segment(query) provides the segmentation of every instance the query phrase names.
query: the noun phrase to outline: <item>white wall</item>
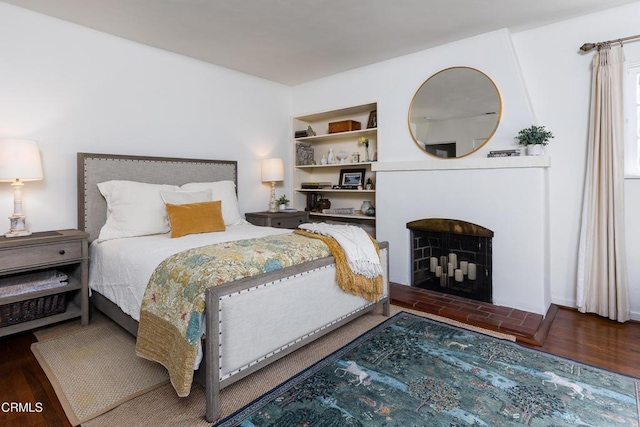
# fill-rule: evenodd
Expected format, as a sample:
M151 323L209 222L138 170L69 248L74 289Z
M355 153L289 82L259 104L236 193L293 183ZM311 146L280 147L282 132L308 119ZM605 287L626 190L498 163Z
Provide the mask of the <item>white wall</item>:
M288 155L290 116L374 101L378 101L379 159L383 162L415 160L424 157L411 138L407 126L407 113L413 93L427 77L444 68L457 65L475 67L488 74L501 90L504 108L501 124L490 143L474 156L483 158L489 150L513 147L516 131L533 123L543 124L556 135L548 150L553 159L549 174L550 248L544 255L548 265L551 301L573 306L578 232L585 167L591 56L578 53L580 44L637 34L638 3L515 34L501 30L290 88L163 51L133 43L2 3L0 7L0 136L37 139L43 155L45 180L26 184L24 195L30 229L35 231L76 226L76 151L231 159L239 160L241 210L263 210L268 201L269 188L260 184L259 158ZM408 233L390 224L406 222L396 199L399 194L420 195L423 172L404 172L379 183L397 191L378 192L379 236L392 242L391 253L401 255L408 251ZM640 317L640 222L632 220L640 210L640 180L626 181L627 244L633 318ZM407 283L409 258L393 258L390 279ZM0 222L12 213L12 194L8 184L0 184ZM517 223L516 218L496 209L478 216L490 225L508 219ZM625 44L628 62L640 62L640 42ZM492 171L468 171L466 176L480 187L486 176L498 175ZM529 291L514 289L513 305L518 307ZM509 184L523 196L528 189L514 181ZM509 233L510 242L520 243L520 236ZM441 172L437 180L445 180L448 172ZM508 274L519 275L512 264ZM449 204L454 214L460 206ZM517 266L527 263L519 258Z
M605 41L638 34L638 19L640 15L640 1L629 5L512 35L514 44L523 72L524 78L538 122L554 132L555 137L550 143L553 165L550 170L551 264L552 299L555 303L575 307L575 288L578 241L584 178L586 170L589 106L591 80L591 63L594 53L582 54L578 49L583 43ZM627 258L632 317L640 320L640 225L637 218L640 208L640 180L625 180ZM640 63L640 42L625 43L624 50L627 63Z
M377 172L376 223L377 238L390 242L390 277L392 281L404 284L410 283L410 244L406 222L431 217L454 218L478 224L494 231L493 268L494 303L544 314L549 303L547 252L548 219L547 215L546 170L516 169L467 169L463 170L405 170ZM480 150L467 158L485 158L489 150L516 147L514 137L521 128L531 125L533 120L508 31L501 30L294 87L292 113L299 114L374 100L378 101L378 158L380 164L409 162L430 158L417 147L409 133L407 116L410 102L415 92L428 77L442 69L458 65L476 68L487 74L499 88L503 105L501 122L492 140ZM441 164L459 160L432 160Z
M406 115L413 93L426 78L444 68L456 65L475 67L488 74L496 83L502 95L504 111L501 123L493 139L474 156L485 156L487 151L511 147L518 130L534 123L546 126L555 136L547 150L553 159L549 173L549 233L545 257L548 261L547 279L551 302L575 307L575 284L579 225L585 169L592 53L584 55L577 50L583 43L607 40L638 34L637 19L640 14L640 2L512 35L505 31L491 33L348 72L295 87L293 94L293 110L295 114L378 100L379 158L380 162L399 161L414 161L423 157L408 134ZM402 175L406 187L394 180L386 181L388 174L380 174L377 194L378 236L391 242L391 254L406 254L408 246L408 236L402 228L406 218L403 211L416 204L415 199L422 195L416 183L423 179L425 172L409 172ZM640 320L640 234L640 223L632 221L640 210L640 180L626 180L626 230L632 317ZM391 261L391 280L408 283L408 259L396 258ZM627 62L640 62L640 42L625 44ZM511 299L499 302L521 309L521 297L529 290L515 287ZM513 221L506 212L496 208L488 222ZM414 191L413 200L404 200L410 205L398 205L399 193ZM458 205L439 200L431 202L441 210L443 202L454 213ZM521 235L510 234L509 239L525 246ZM468 177L482 181L485 174L468 173ZM519 196L529 191L525 185L519 185ZM494 261L494 270L516 267L497 266ZM440 182L445 178L439 176L435 181ZM429 212L428 206L423 206L423 211ZM464 219L474 222L471 216Z
M36 140L41 150L44 170L44 181L26 183L24 190L24 208L31 231L76 227L77 222L76 203L76 152L86 152L222 159L239 161L239 199L242 212L264 210L268 205L269 187L260 183L260 157L286 157L289 134L290 91L288 87L171 53L124 40L9 5L0 2L0 138L27 138ZM8 217L12 212L12 192L8 184L0 184L0 233L9 229Z
M385 161L414 160L425 154L413 142L407 125L409 106L415 92L428 77L445 68L455 66L467 66L481 70L496 83L502 97L503 111L501 122L490 143L474 155L485 157L489 150L514 147L514 137L521 128L531 124L531 109L527 101L508 31L501 30L365 67L293 87L292 107L294 116L374 101L378 101L379 145L378 153Z
M479 224L494 231L493 246L493 303L544 314L550 301L547 283L546 237L548 230L547 220L546 191L547 170L543 168L506 168L500 169L438 170L378 172L378 177L377 238L390 241L391 270L392 280L405 284L410 282L410 240L406 224L411 221L424 218L452 218ZM522 185L527 186L527 191L522 191Z

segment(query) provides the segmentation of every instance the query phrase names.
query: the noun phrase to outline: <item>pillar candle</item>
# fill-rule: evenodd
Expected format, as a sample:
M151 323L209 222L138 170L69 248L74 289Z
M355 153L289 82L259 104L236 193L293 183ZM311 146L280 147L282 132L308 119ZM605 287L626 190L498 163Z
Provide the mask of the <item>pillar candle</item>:
M462 282L463 280L463 274L461 269L455 269L455 280L458 282Z
M446 270L448 261L446 260L449 259L445 256L441 256L440 259L440 264L443 268L443 272L447 271Z
M435 272L436 271L436 267L438 263L438 259L435 257L430 257L430 270L431 272Z
M465 275L469 274L468 273L468 262L466 261L460 261L460 269L462 270L462 274Z
M453 277L454 275L454 270L453 265L450 261L447 265L447 272L449 277Z
M435 269L435 276L439 278L441 277L442 273L442 267L440 266L436 266Z
M476 280L476 264L474 263L469 263L468 266L468 276L469 280Z
M450 253L449 256L449 261L453 266L453 267L455 270L458 266L457 259L457 255L454 253Z

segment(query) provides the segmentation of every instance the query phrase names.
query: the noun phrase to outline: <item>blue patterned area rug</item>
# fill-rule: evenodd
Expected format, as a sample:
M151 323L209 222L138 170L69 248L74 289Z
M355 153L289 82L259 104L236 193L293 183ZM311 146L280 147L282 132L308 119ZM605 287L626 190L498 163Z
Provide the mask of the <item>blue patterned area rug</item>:
M558 427L565 426L638 426L638 380L531 349L516 344L407 313L401 312L306 370L290 379L218 423L215 427L372 426L532 426Z

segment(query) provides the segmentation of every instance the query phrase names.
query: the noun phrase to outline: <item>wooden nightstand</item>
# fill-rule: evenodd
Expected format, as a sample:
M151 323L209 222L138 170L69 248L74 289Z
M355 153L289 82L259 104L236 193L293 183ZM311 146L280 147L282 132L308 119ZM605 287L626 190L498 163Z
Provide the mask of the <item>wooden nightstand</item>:
M36 290L12 296L0 296L0 316L5 315L0 324L5 324L0 329L0 337L81 316L81 324L86 326L89 322L88 289L88 233L76 230L60 230L58 231L38 232L26 237L7 238L0 235L0 279L11 277L20 280L24 274L52 270L56 270L68 276L68 281L66 285L48 289ZM32 313L30 307L35 312L47 311L47 306L56 304L56 300L60 310L52 311L58 313L37 318L40 314ZM13 317L22 318L18 323L13 324ZM64 298L64 305L60 304Z
M309 217L308 212L302 211L298 211L294 212L259 212L247 213L245 214L246 220L255 225L260 226L268 226L278 228L283 228L296 229L300 224L309 222Z

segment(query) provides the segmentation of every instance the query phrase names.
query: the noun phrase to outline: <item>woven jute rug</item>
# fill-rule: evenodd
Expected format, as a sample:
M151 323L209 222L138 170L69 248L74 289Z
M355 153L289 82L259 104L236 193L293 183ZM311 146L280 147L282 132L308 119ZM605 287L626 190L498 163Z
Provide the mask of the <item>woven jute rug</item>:
M340 328L222 390L221 396L222 417L227 416L284 381L330 354L388 318L383 316L379 308L353 321ZM195 426L212 426L205 419L205 389L197 384L193 384L189 397L179 398L169 383L125 402L111 410L82 424L83 427L111 426L146 426L150 425ZM420 313L421 315L454 324L461 325L460 323L436 316ZM506 339L515 340L515 337L487 331L483 332ZM392 315L402 311L414 312L392 306Z
M35 333L39 341L31 345L31 349L49 379L60 401L71 424L75 426L92 419L136 397L168 383L168 375L162 366L135 356L135 339L119 326L107 320L100 320L85 327L75 326L78 324L64 324Z

